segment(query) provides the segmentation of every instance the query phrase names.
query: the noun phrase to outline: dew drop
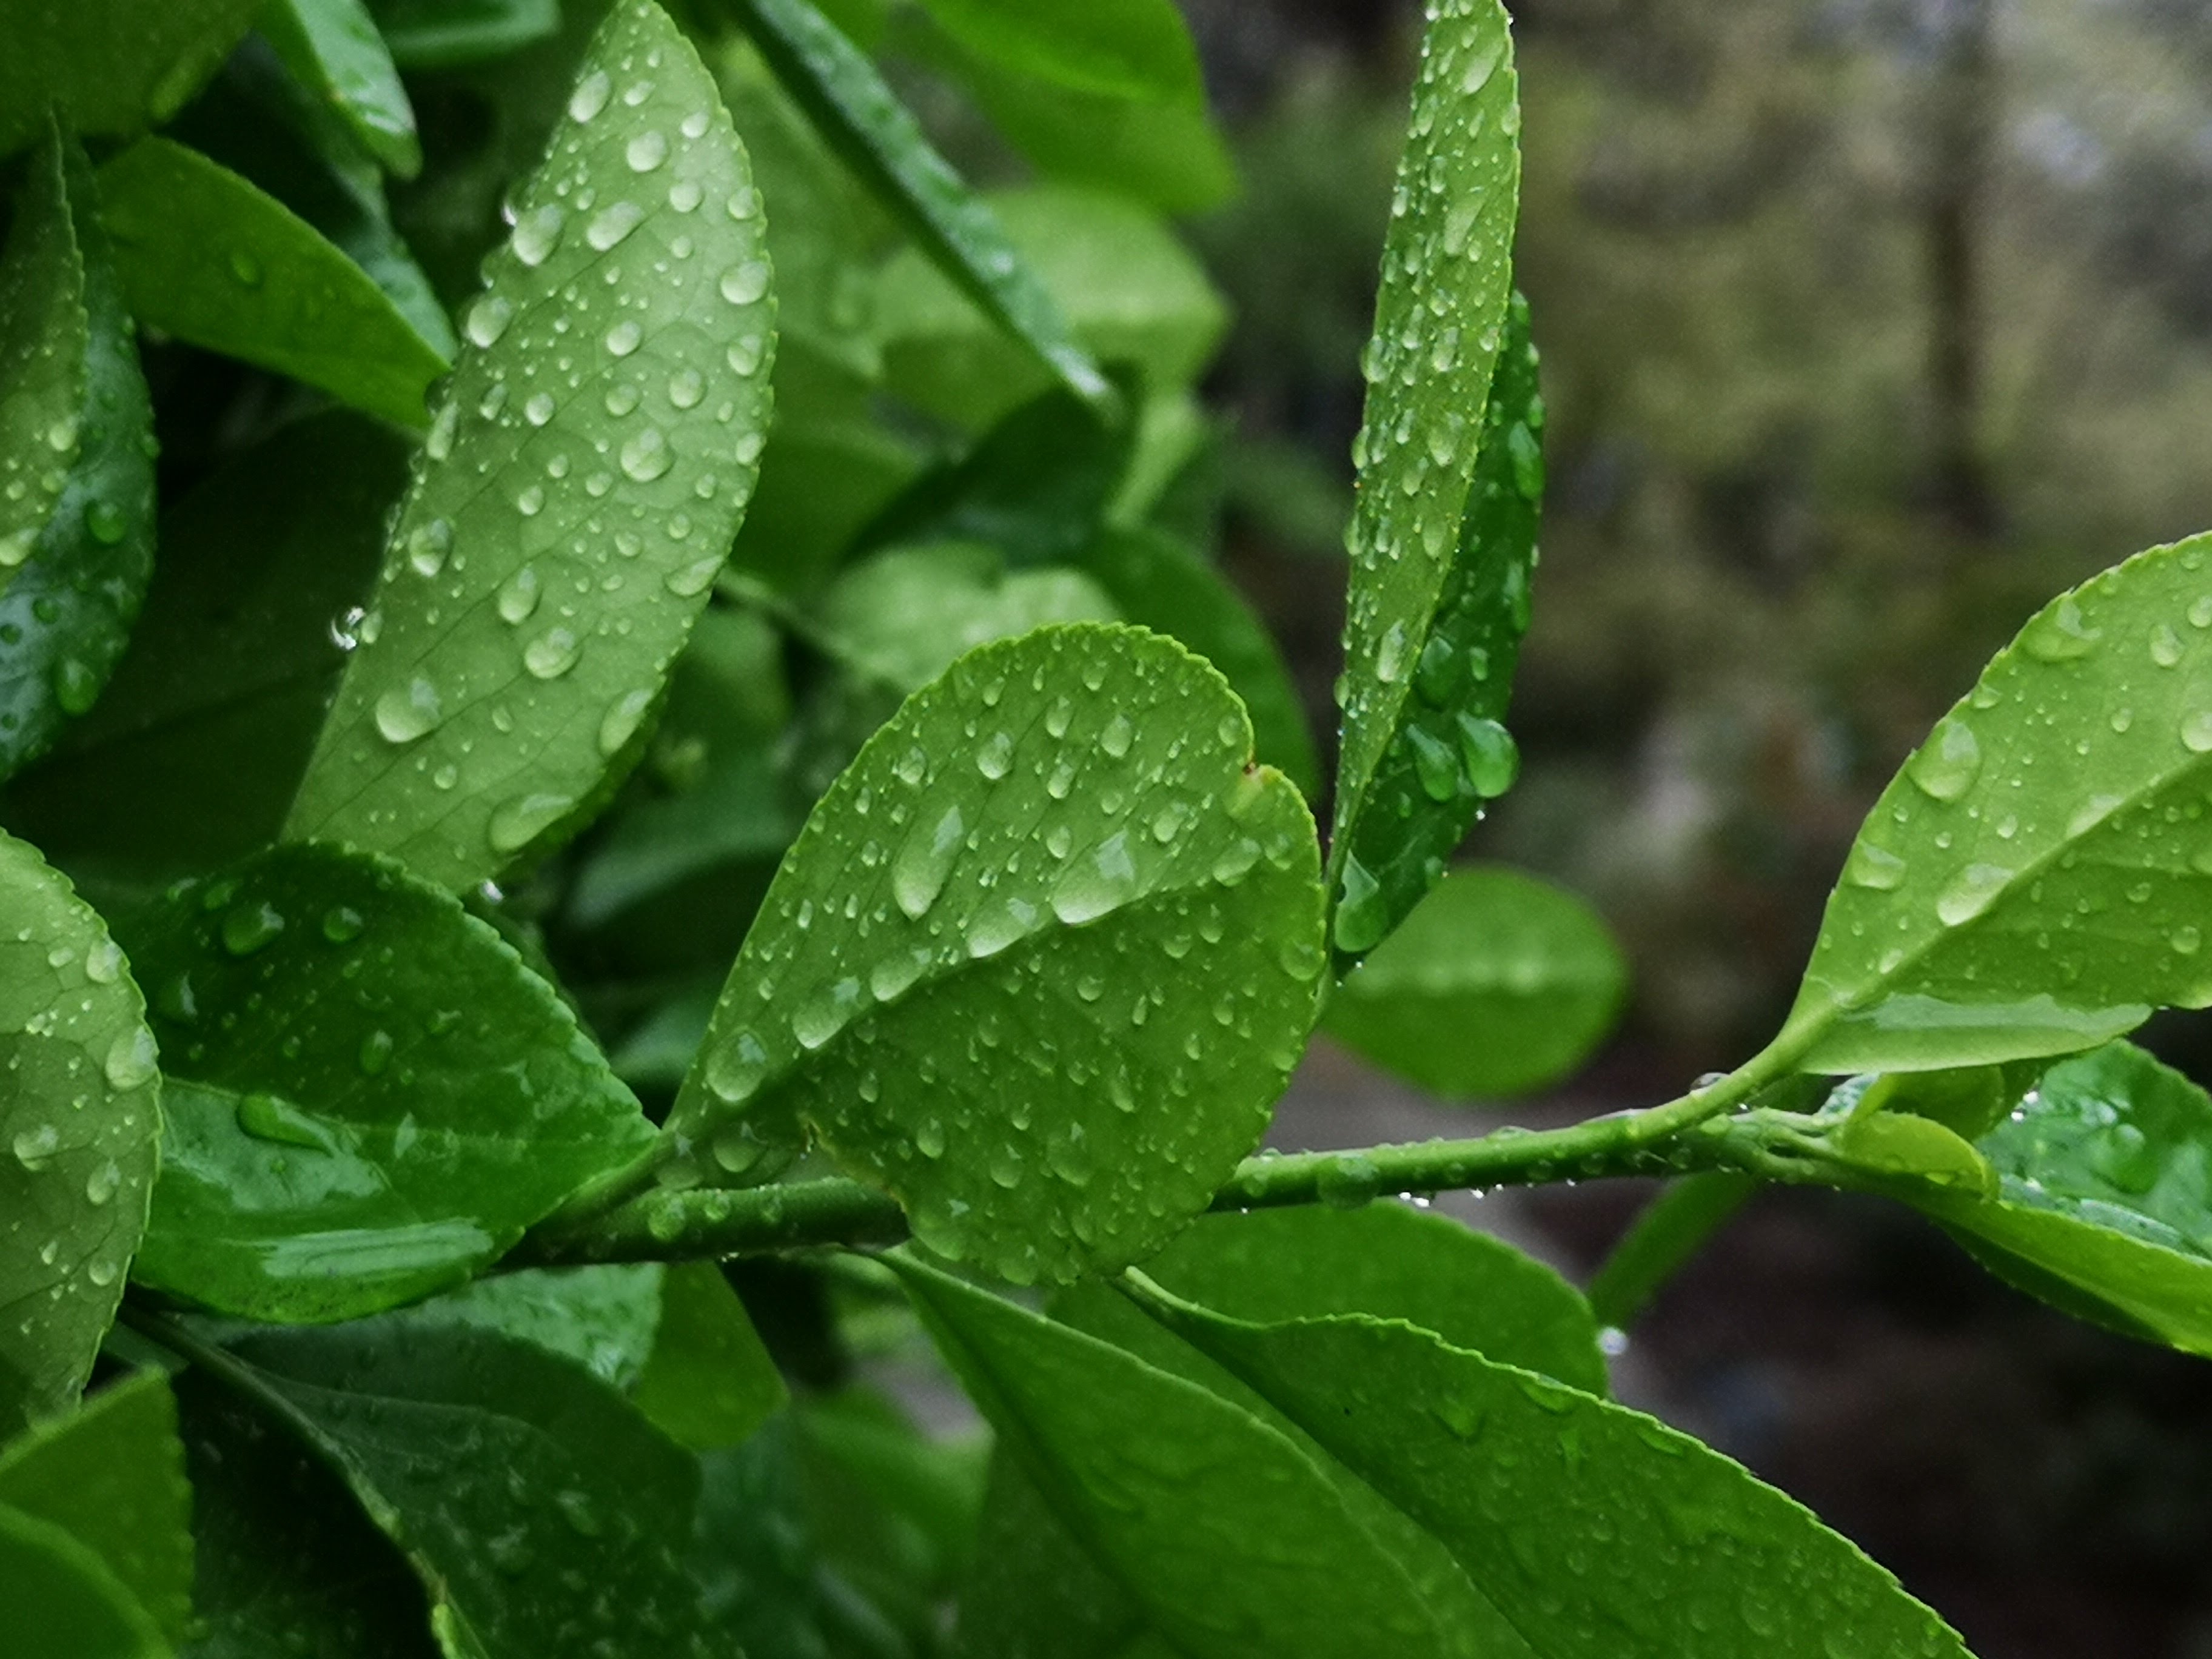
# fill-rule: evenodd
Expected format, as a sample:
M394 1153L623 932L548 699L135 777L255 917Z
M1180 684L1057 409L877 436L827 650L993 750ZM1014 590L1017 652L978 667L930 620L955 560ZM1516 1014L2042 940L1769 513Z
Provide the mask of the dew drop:
M725 272L720 280L720 291L726 301L733 305L750 305L761 300L767 292L770 276L769 265L764 261L752 260L733 267Z
M2194 753L2212 752L2212 708L2194 712L2185 718L2180 729L2180 738L2185 746Z
M493 852L506 855L520 850L574 809L575 800L568 795L547 792L536 792L510 799L494 810L488 824L487 841Z
M1478 794L1488 799L1505 793L1516 780L1520 764L1519 750L1510 733L1498 721L1462 711L1457 716L1462 758L1469 784Z
M526 670L535 678L549 681L569 672L580 658L583 644L571 629L556 625L530 641L525 647L523 657Z
M150 1080L157 1070L157 1052L152 1033L141 1026L119 1035L110 1046L104 1059L103 1072L111 1087L119 1091L132 1090Z
M624 443L618 456L623 472L635 482L645 483L658 479L668 471L674 459L665 438L659 429L647 425Z
M586 240L593 250L604 252L611 250L626 239L643 220L643 211L634 204L625 200L618 200L596 214L586 227Z
M665 162L669 153L669 145L665 135L656 130L648 130L631 137L625 147L625 160L631 172L641 174L653 171Z
M1853 846L1846 863L1844 878L1855 886L1878 891L1893 890L1902 884L1907 870L1905 860L1895 854L1863 840Z
M2001 866L1978 863L1968 865L1938 896L1936 908L1939 921L1946 927L1956 927L1983 914L2014 878L2015 872Z
M672 375L668 382L667 393L671 404L678 410L688 410L696 406L703 396L704 384L702 377L695 370L684 368Z
M2077 659L2094 650L2102 636L2101 630L2088 625L2077 599L2069 594L2036 615L2021 632L2021 647L2033 659L2047 663L2060 663Z
M449 520L437 516L411 530L404 541L408 564L416 573L426 578L434 578L443 570L453 544L453 531Z
M670 187L667 197L669 206L678 213L688 214L696 210L704 196L702 189L696 180L686 179L675 181Z
M1924 745L1907 762L1906 772L1916 786L1929 797L1941 802L1956 801L1972 785L1981 766L1981 752L1978 738L1969 726L1955 715L1941 720Z
M625 357L635 352L641 342L642 333L641 326L635 320L625 319L611 327L605 337L605 344L608 351L617 358Z
M542 428L550 422L556 410L556 400L548 393L541 392L532 396L524 405L524 416L532 427Z
M542 264L557 247L565 227L565 214L559 205L546 203L520 216L512 234L511 245L518 259L526 266L533 269Z
M978 771L987 779L994 781L1004 778L1011 767L1013 747L1012 738L1007 732L1000 731L995 732L977 749L975 758Z
M488 349L495 344L507 331L514 314L511 301L498 294L487 294L479 298L471 307L465 322L464 331L470 341L479 349Z
M598 747L602 756L610 757L620 752L639 727L653 702L653 693L647 688L639 688L622 694L609 705L602 718L598 735Z
M270 903L265 902L240 905L227 914L220 931L223 946L232 956L243 957L255 953L270 945L281 934L286 925L284 917Z
M919 921L927 914L941 892L965 840L966 827L958 805L948 807L932 830L924 834L918 826L907 835L893 860L891 875L894 899L908 918Z
M374 709L374 721L380 735L387 741L398 745L415 741L434 729L442 720L441 700L436 688L428 678L416 675L404 687L390 687L377 698Z
M2182 659L2183 649L2180 639L2172 628L2162 623L2153 629L2149 640L2149 653L2154 664L2160 667L2172 668Z
M1054 914L1065 925L1080 926L1110 913L1136 896L1139 885L1138 873L1132 857L1127 831L1118 831L1063 868L1048 900Z
M569 117L579 123L589 122L605 107L611 91L611 81L605 70L595 70L580 81L571 94L568 107Z
M127 528L127 519L123 510L106 500L96 500L88 503L83 510L83 521L87 532L94 542L105 546L113 546L120 542Z
M58 1129L51 1123L35 1125L16 1132L12 1138L11 1149L19 1164L26 1170L34 1173L44 1168L58 1149L60 1138Z
M520 624L535 612L541 599L541 581L533 566L526 563L516 570L499 588L495 600L496 611L501 620L511 625Z

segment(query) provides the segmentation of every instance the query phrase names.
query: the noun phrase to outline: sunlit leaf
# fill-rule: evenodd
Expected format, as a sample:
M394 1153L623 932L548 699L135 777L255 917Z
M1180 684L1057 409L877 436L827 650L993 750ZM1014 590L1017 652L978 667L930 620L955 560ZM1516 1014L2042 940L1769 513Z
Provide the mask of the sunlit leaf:
M168 119L198 90L245 33L261 0L72 0L71 3L39 3L9 9L6 52L0 56L0 156L35 142L53 111L76 132L102 135L130 134Z
M0 1430L64 1412L77 1398L120 1297L125 1274L145 1226L161 1127L155 1048L139 992L101 921L27 844L0 833L0 911L10 924L0 938L0 1069L9 1079L0 1109Z

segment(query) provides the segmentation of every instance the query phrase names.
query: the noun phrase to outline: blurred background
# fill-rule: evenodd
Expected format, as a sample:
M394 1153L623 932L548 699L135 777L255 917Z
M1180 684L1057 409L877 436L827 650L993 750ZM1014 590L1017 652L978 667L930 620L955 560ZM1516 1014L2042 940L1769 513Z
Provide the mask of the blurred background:
M1534 620L1514 702L1524 771L1468 849L1547 873L1597 902L1633 962L1632 999L1620 1036L1569 1091L1502 1115L1441 1112L1336 1055L1317 1058L1286 1108L1279 1137L1313 1146L1552 1121L1663 1098L1763 1043L1788 1006L1843 853L1873 796L1990 654L2051 594L2142 547L2212 526L2212 14L2199 0L1518 0L1525 169L1518 264L1543 355L1550 481ZM1646 1314L1621 1361L1622 1390L1707 1436L1801 1498L1949 1614L1984 1656L2212 1655L2212 1370L2073 1325L1995 1285L1928 1226L1871 1201L1782 1192L1758 1200ZM1231 428L1221 459L1228 565L1285 641L1318 733L1329 732L1358 370L1419 21L1418 5L1373 0L1186 0L1241 176L1241 194L1189 225L1235 319L1206 391ZM1617 1184L1494 1200L1475 1215L1584 1273L1647 1195ZM2200 1018L2153 1029L2152 1045L2202 1079L2212 1057Z

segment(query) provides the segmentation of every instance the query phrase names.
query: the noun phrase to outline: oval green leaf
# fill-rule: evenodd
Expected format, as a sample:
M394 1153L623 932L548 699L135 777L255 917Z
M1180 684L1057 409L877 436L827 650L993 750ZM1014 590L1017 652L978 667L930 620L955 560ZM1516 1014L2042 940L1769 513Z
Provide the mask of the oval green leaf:
M137 1274L142 1281L229 1314L288 1322L348 1319L457 1283L492 1261L581 1184L633 1159L652 1135L636 1105L560 999L489 926L389 861L325 846L273 848L221 877L182 884L129 930L136 960L154 987L167 1081L167 1161Z
M9 1081L0 1100L0 1426L36 1420L68 1409L81 1391L121 1296L125 1274L144 1230L161 1133L155 1048L139 992L101 921L27 845L0 833L0 913L10 920L0 943L0 1067Z
M390 52L362 0L278 0L260 13L260 27L295 77L333 110L356 140L388 171L412 179L421 167L422 154L414 115Z
M1380 1066L1447 1097L1501 1097L1541 1089L1575 1071L1612 1027L1627 988L1627 964L1606 926L1585 902L1561 888L1502 866L1458 868L1416 906L1400 928L1339 984L1328 1007L1326 1030Z
M153 571L154 446L151 404L94 198L91 169L73 140L45 145L32 158L6 257L0 308L15 325L0 347L0 441L10 446L0 465L9 504L0 511L0 778L9 775L53 743L66 720L91 708L121 657Z
M474 885L573 832L635 760L665 679L728 550L751 491L767 418L774 315L759 207L744 150L694 50L650 0L624 0L594 36L549 156L519 196L514 234L489 260L489 286L467 313L465 347L401 508L367 619L286 827L291 837L346 841L398 857L427 878L456 889Z
M2081 1051L2133 1028L2157 1007L2212 1005L2212 828L2205 801L2212 757L2212 538L2201 538L2142 553L2054 600L2027 624L1890 783L1863 824L1828 907L1797 1003L1768 1056L1809 1072L1907 1071L1951 1067Z
M168 119L199 89L246 33L261 0L79 0L76 3L15 6L9 11L6 53L0 55L0 157L34 142L55 112L74 132L103 135L131 134Z
M1141 1258L1200 1211L1259 1135L1308 1032L1320 963L1317 852L1304 805L1280 775L1249 766L1250 726L1219 674L1170 641L1127 627L1078 623L970 652L878 731L818 806L777 873L670 1121L670 1149L708 1179L749 1174L765 1147L791 1147L806 1125L848 1170L891 1191L930 1248L1016 1280L1058 1279Z
M193 343L291 376L372 414L413 428L424 424L424 392L447 365L440 352L416 330L374 279L305 221L242 178L185 146L155 136L138 142L100 168L102 207L131 309L140 323Z

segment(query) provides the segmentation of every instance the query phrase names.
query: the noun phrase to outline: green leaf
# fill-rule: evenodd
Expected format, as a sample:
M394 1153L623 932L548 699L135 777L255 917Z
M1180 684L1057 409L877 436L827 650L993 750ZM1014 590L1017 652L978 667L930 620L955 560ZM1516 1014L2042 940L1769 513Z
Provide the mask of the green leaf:
M82 0L82 3L38 4L10 9L7 53L0 58L0 156L34 143L46 129L51 110L76 133L103 135L131 134L168 119L201 87L246 31L261 0Z
M1333 1482L1291 1438L1232 1403L1103 1341L1000 1300L897 1251L890 1257L939 1344L1025 1474L1152 1626L1194 1659L1293 1653L1306 1656L1458 1653L1461 1646L1435 1620L1403 1566L1352 1513ZM1115 1650L1095 1641L1075 1650L1102 1655Z
M1010 244L1064 317L1073 337L1100 362L1137 364L1148 392L1171 391L1197 379L1227 326L1227 307L1197 261L1155 214L1096 191L1057 185L994 191L988 198ZM988 426L1049 385L1041 370L992 325L991 318L915 249L905 249L884 264L877 285L877 327L882 341L886 387L925 410L975 430Z
M554 845L586 819L641 750L647 720L730 545L750 491L765 427L774 322L758 205L743 149L694 51L650 0L623 0L596 34L550 155L518 198L514 234L489 261L489 287L468 312L467 337L399 514L365 626L286 826L289 836L348 841L397 856L428 879L465 889ZM662 65L649 77L632 66L657 53Z
M1100 584L1125 619L1175 638L1218 667L1244 704L1253 722L1258 758L1280 769L1309 799L1317 796L1322 778L1315 745L1287 667L1266 626L1218 569L1177 538L1157 529L1107 527L1079 557L1080 566Z
M55 751L10 786L6 820L69 866L143 872L149 885L222 866L269 843L281 825L344 658L334 638L374 576L386 511L405 481L405 450L395 433L349 411L329 411L283 428L206 480L162 515L160 557L132 641L101 702L61 732Z
M940 27L969 50L1010 70L1073 89L1155 102L1203 93L1197 53L1173 0L1057 0L1041 5L1035 0L923 0L926 9Z
M398 1344L372 1324L252 1336L234 1350L250 1371L236 1383L280 1406L290 1428L337 1468L376 1524L401 1547L433 1601L433 1621L447 1650L514 1659L594 1650L613 1659L708 1654L696 1596L683 1570L700 1482L695 1462L605 1383L533 1346L481 1330L420 1331Z
M596 1264L575 1268L529 1269L485 1274L456 1289L382 1316L381 1328L403 1342L412 1328L464 1326L515 1338L568 1360L624 1392L632 1388L645 1368L659 1327L665 1268L659 1263Z
M744 1310L718 1267L709 1261L670 1266L661 1285L659 1325L632 1398L645 1417L680 1444L701 1452L739 1444L788 1401L788 1392Z
M174 1397L160 1373L141 1373L101 1390L74 1415L46 1424L0 1453L0 1504L62 1528L95 1553L173 1643L185 1640L192 1616L193 1553L190 1522L191 1492L185 1479Z
M1386 567L1388 555L1355 560L1352 585L1356 641L1379 632L1370 659L1353 659L1346 714L1346 754L1355 725L1362 731L1361 753L1382 750L1347 806L1348 769L1340 773L1336 839L1331 846L1341 882L1334 941L1341 960L1370 949L1405 918L1443 876L1447 860L1488 799L1509 789L1518 773L1518 750L1503 725L1521 640L1529 618L1529 589L1542 485L1542 407L1525 302L1516 296L1509 309L1455 553L1427 564L1433 584L1409 592L1410 571ZM1373 495L1412 465L1401 453L1376 464L1371 454L1359 499L1363 514Z
M91 708L122 654L152 572L154 500L152 410L106 241L100 228L90 167L74 141L55 141L33 156L6 258L8 287L0 307L23 302L22 327L54 331L44 340L15 332L0 348L0 441L10 445L0 468L10 488L28 482L22 502L0 511L0 778L52 744L66 720Z
M2054 600L2034 617L1901 769L1870 811L1831 899L1796 1006L1768 1054L1808 1072L1938 1069L2079 1051L2132 1029L2157 1007L2211 1005L2212 826L2204 822L2204 794L2212 773L2212 584L2203 572L2212 539L2201 538L2143 552Z
M971 191L936 150L868 58L808 0L733 0L756 45L787 89L848 166L877 193L930 261L997 325L1043 362L1053 375L1085 398L1103 404L1111 400L1111 389L1092 359L1070 334L1049 288L1033 272L989 207Z
M369 0L369 9L395 61L403 67L424 70L453 68L502 57L557 33L562 25L559 0Z
M260 15L260 27L295 76L331 106L356 140L386 168L403 178L414 178L422 161L414 115L391 54L362 0L275 0Z
M60 1528L0 1504L0 1592L14 1630L36 1632L43 1651L72 1659L167 1659L171 1650L159 1627L95 1553Z
M98 174L104 211L131 310L142 325L303 381L362 410L407 427L423 425L425 390L447 368L444 356L410 323L374 278L299 216L242 178L183 145L150 136L104 165Z
M1579 896L1504 866L1468 866L1457 869L1417 905L1397 932L1342 980L1328 1005L1325 1023L1329 1033L1379 1065L1443 1097L1496 1098L1537 1091L1575 1072L1613 1026L1627 987L1628 966L1602 921Z
M1304 804L1279 774L1249 767L1250 726L1219 675L1168 641L1121 626L1054 627L968 653L876 734L820 804L778 872L670 1120L667 1139L709 1176L747 1173L764 1147L789 1148L805 1124L847 1170L892 1192L929 1248L1020 1282L1064 1279L1142 1257L1200 1210L1259 1136L1309 1030L1319 962L1317 855Z
M242 1316L295 1322L347 1319L457 1283L497 1257L579 1186L633 1158L651 1134L632 1099L556 994L485 924L389 861L324 846L289 846L264 852L220 877L184 884L129 930L135 960L155 991L169 1087L166 1164L137 1275L143 1282Z
M265 1405L258 1409L190 1370L175 1382L192 1495L197 1564L193 1600L204 1632L191 1659L438 1659L423 1593L396 1548L373 1527L337 1475L271 1422Z
M1141 1296L1147 1312L1282 1410L1332 1456L1446 1547L1533 1652L1551 1659L1613 1659L1622 1652L1823 1659L1836 1652L1962 1656L1959 1638L1887 1573L1799 1505L1695 1441L1644 1415L1463 1349L1408 1324L1353 1314L1261 1325L1233 1319L1150 1287Z
M2001 1277L2080 1317L2191 1352L2212 1356L2212 1096L2130 1043L2116 1042L2051 1066L2008 1115L1975 1143L1996 1173L1999 1190L1984 1202L1966 1191L1905 1188L1899 1194L1942 1221L1960 1243Z
M64 1413L76 1401L121 1296L125 1274L144 1229L161 1133L155 1049L140 994L100 920L27 845L0 833L0 911L10 922L0 943L0 1069L9 1080L0 1109L0 1215L9 1218L0 1238L0 1428Z

